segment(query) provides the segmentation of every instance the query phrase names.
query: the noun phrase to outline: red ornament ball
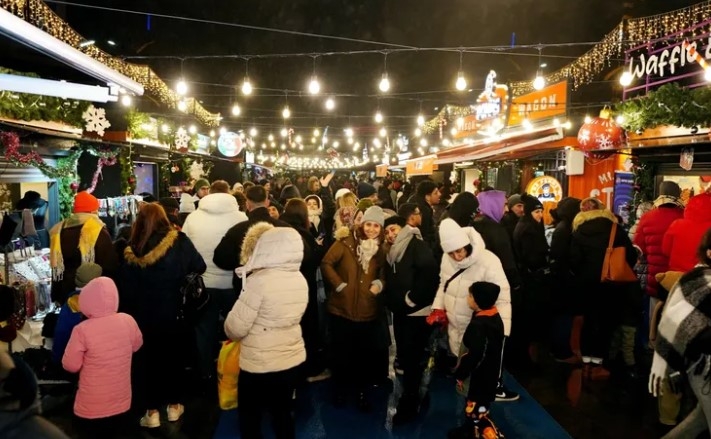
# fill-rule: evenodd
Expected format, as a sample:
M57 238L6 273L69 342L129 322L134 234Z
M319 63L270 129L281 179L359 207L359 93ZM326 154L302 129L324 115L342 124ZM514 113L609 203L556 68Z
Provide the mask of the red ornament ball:
M480 181L481 180L477 179L473 181L473 185L476 187L478 187L480 185Z
M578 141L580 148L584 151L609 150L621 147L625 142L625 134L623 129L617 125L615 121L610 118L597 117L586 123L580 129L578 135Z
M76 192L78 190L79 186L80 185L76 182L71 182L69 186L72 191Z
M128 178L128 182L131 186L132 185L136 183L136 178L133 176L132 176Z

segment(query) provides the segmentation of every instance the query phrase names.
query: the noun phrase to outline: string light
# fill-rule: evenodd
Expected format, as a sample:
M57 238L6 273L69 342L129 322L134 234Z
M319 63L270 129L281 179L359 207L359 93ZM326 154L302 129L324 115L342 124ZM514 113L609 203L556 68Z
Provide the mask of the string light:
M711 81L711 68L706 68L704 74L705 80L707 81Z
M375 122L378 123L382 123L384 118L381 112L379 111L377 111L374 117Z
M176 90L177 94L182 96L186 95L188 91L188 87L187 82L183 79L182 78L177 82L176 86Z
M298 134L295 138L296 143L302 143L302 137L299 135Z
M626 71L624 72L623 72L619 79L620 84L624 87L630 86L633 80L633 76L631 72L630 71Z
M177 107L179 111L184 112L188 111L187 110L187 104L185 100L181 99L178 103Z
M132 105L132 99L130 95L124 94L121 98L121 102L123 106L128 107Z
M253 91L253 87L248 77L245 77L241 87L241 92L242 90L243 95L247 96L251 95Z
M256 137L258 134L258 130L254 127L252 127L249 133L251 137Z
M283 110L282 111L282 117L285 119L287 119L291 117L291 112L288 106L285 106Z
M188 130L190 134L195 134L197 133L197 129L195 125L191 125Z
M280 132L280 134L282 138L286 138L288 134L288 130L285 128L283 128Z
M353 129L349 127L344 130L345 135L348 137L352 137L354 134L354 133Z
M546 83L545 78L539 74L540 75L537 75L533 82L533 88L536 90L541 90L545 87Z
M587 115L584 118L584 123L587 123L585 124L592 122L592 120L591 116Z
M387 73L384 73L379 83L379 90L384 93L388 92L390 89L390 82Z
M414 132L415 137L420 137L422 134L422 130L420 128L416 128Z
M312 77L308 85L308 90L311 95L316 95L320 92L321 86L316 76L312 76Z
M379 135L384 138L387 136L387 131L384 127L379 130Z
M225 135L227 133L227 129L225 127L221 127L219 130L220 135Z
M463 69L463 51L459 51L460 57L460 64L456 82L455 86L457 90L462 91L466 89L467 87L467 82L464 76Z
M330 111L334 109L335 107L335 100L331 97L329 97L325 102L325 108Z
M215 134L215 130L210 130L209 134L211 138L212 137L215 137L216 133Z
M231 111L233 116L239 116L241 113L241 109L239 105L238 104L234 104L232 107Z
M318 129L314 129L313 134L314 137L318 137L320 135L320 131Z
M425 117L421 114L420 113L417 117L417 125L420 127L424 125L425 121Z

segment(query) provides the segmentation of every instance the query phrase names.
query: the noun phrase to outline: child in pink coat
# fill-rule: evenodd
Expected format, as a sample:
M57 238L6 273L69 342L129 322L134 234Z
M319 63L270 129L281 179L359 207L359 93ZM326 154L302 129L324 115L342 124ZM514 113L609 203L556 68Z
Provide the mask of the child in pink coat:
M103 433L111 434L120 423L119 417L131 408L131 368L132 356L143 344L142 335L134 319L126 313L117 313L119 300L117 288L114 282L106 277L99 277L87 283L79 297L79 306L82 312L87 318L73 329L62 360L63 366L68 372L79 372L79 385L74 406L74 413L84 425L84 429L89 430L97 437Z

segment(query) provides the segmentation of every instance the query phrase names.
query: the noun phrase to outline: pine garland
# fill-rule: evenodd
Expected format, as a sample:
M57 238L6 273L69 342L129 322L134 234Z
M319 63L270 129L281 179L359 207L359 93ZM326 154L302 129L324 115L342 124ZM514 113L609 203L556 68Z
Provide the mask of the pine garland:
M127 150L123 150L119 156L119 163L121 167L121 190L123 195L133 195L135 191L137 179L134 173L133 159L132 156L132 147Z
M675 83L666 84L642 97L631 99L617 104L615 109L618 115L624 117L621 126L628 131L638 132L651 128L664 125L669 125L679 127L711 127L711 88L703 87L692 89L684 88Z

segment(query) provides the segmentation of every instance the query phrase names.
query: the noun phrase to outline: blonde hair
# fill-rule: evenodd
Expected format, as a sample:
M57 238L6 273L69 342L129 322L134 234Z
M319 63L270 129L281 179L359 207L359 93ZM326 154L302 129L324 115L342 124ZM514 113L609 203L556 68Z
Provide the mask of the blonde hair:
M336 202L337 206L336 205L337 209L344 207L356 207L358 202L357 196L351 192L349 192L340 197Z

